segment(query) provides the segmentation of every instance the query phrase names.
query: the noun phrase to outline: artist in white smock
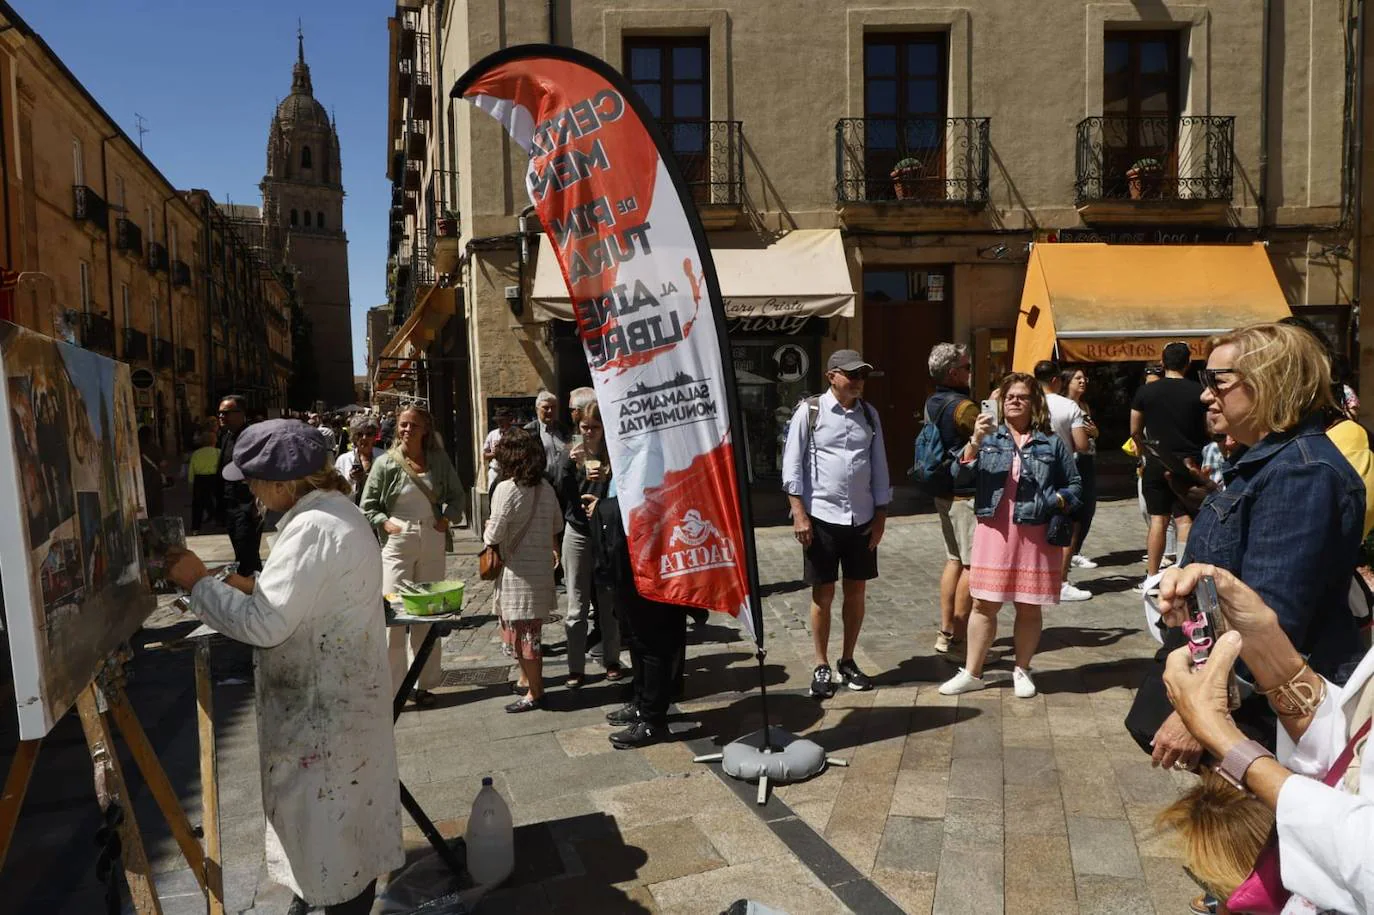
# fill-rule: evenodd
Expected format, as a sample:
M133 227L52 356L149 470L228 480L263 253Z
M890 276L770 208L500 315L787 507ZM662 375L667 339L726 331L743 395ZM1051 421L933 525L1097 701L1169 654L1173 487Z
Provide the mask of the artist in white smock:
M222 474L229 480L246 479L254 495L267 509L283 512L275 545L256 580L234 576L219 581L192 552L180 553L170 568L169 577L190 592L192 611L217 631L255 647L257 719L269 874L307 904L323 907L327 915L366 915L373 902L376 877L403 864L397 768L382 599L380 550L369 523L347 494L349 486L335 470L323 435L298 420L273 420L245 427Z

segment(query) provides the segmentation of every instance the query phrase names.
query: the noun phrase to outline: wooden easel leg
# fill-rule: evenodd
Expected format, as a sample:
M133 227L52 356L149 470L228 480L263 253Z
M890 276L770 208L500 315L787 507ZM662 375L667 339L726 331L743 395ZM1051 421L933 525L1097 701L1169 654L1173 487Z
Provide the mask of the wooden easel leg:
M107 721L99 710L96 688L93 683L80 692L76 704L92 761L96 793L102 811L112 804L119 804L124 814L118 829L122 849L121 856L132 902L138 915L161 915L160 902L121 768Z
M210 658L210 639L202 638L197 640L195 651L195 670L200 752L200 770L202 790L202 826L205 844L205 887L207 895L208 915L224 915L224 900L220 837L216 753L216 740L213 712Z
M14 833L22 804L41 744L41 739L19 741L0 799L0 871L3 868Z
M204 852L180 803L129 701L122 685L113 684L105 691L110 713L134 760L139 772L148 786L184 857L201 886L205 890L205 871Z

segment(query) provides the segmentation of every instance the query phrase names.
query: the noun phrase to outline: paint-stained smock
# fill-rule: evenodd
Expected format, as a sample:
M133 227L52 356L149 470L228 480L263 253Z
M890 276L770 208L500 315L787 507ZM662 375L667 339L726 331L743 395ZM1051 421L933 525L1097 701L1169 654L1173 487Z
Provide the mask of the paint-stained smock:
M312 490L280 519L278 536L251 596L208 577L192 589L192 606L197 615L224 635L255 646L256 698L269 875L315 906L342 903L358 895L374 878L403 864L398 782L382 598L380 548L366 518L346 495Z

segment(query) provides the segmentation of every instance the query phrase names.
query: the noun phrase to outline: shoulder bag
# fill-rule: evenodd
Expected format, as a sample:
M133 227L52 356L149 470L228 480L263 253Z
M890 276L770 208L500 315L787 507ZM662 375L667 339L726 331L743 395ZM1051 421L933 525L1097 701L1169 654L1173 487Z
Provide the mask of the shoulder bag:
M422 480L410 467L408 461L403 457L399 457L397 462L402 470L409 478L419 491L427 498L434 510L436 519L444 515L443 507L439 502L433 489ZM453 552L453 536L451 526L444 530L445 540L445 552Z
M482 581L492 581L498 577L504 565L500 552L500 544L485 546L478 557L479 576ZM521 543L530 526L533 522L538 509L543 487L536 486L534 499L529 517L521 527L519 531L509 542L513 551Z

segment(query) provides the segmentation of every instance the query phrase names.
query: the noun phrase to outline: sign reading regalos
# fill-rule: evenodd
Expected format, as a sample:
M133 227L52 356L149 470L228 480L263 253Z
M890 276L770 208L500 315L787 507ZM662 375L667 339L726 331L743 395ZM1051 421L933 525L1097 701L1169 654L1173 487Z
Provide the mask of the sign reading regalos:
M565 280L599 402L638 591L650 599L738 614L761 645L761 623L749 593L754 574L752 535L744 525L744 501L729 420L733 378L726 370L723 305L710 255L694 206L649 114L620 75L596 58L564 47L526 46L503 50L476 64L452 90L499 121L530 157L525 184Z
M1164 347L1178 338L1096 338L1058 339L1059 360L1066 363L1087 362L1128 362L1132 361L1157 362L1161 359ZM1205 360L1209 354L1209 337L1191 337L1181 340L1189 344L1192 360Z

